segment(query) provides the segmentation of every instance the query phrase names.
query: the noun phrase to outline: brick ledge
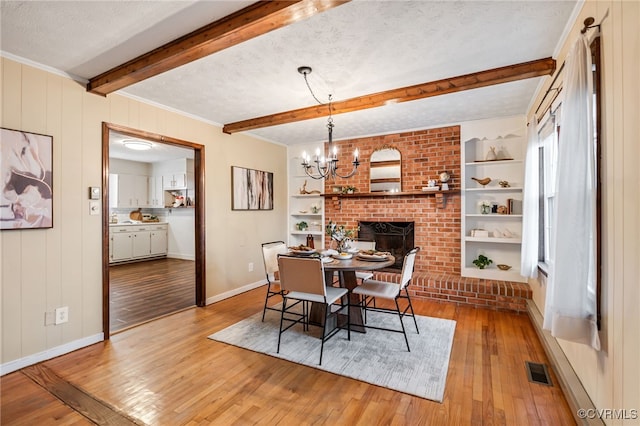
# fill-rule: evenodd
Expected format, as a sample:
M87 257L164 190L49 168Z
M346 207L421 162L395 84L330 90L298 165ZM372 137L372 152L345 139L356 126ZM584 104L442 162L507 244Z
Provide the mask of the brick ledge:
M532 299L532 291L527 283L462 277L458 275L440 273L414 272L409 291L412 297L416 299L423 299L498 310L521 312L527 312L527 300ZM393 282L398 282L400 277L399 273L375 272L375 279Z

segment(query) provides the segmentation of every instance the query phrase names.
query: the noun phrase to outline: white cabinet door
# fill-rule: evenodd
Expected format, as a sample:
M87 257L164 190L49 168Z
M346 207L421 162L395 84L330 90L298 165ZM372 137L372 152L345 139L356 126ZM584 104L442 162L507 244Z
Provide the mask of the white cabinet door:
M150 207L148 185L148 177L143 175L123 174L119 174L117 177L117 195L118 201L117 206L121 208L136 207Z
M152 176L148 178L148 183L149 203L150 207L159 208L164 208L164 193L162 185L162 176Z
M125 260L132 258L132 247L131 232L122 232L120 233L112 233L111 236L110 247L110 251L112 254L110 260L113 262Z
M117 192L117 206L121 208L133 207L137 207L137 202L135 198L135 190L134 175L126 174L119 174L117 180L118 189Z
M132 234L132 255L135 259L137 257L142 257L149 256L151 252L151 246L150 239L151 231L137 231Z
M167 255L167 247L168 242L167 235L167 230L165 226L164 229L160 229L152 230L150 236L150 255Z
M186 189L187 185L186 173L176 172L178 173L171 173L163 175L163 183L164 189Z
M148 181L148 176L134 175L134 195L135 199L136 207L147 207L151 205L149 200Z

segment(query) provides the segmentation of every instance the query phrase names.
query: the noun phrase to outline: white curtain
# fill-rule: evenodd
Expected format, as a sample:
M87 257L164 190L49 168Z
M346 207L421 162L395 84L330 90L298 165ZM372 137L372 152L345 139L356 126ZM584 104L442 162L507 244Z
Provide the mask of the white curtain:
M537 278L538 264L539 220L539 155L538 124L535 114L528 127L527 134L527 146L525 158L525 170L523 196L523 220L520 274L525 277Z
M587 38L582 35L571 50L565 62L566 74L558 153L556 189L555 234L555 256L548 281L543 328L550 330L553 337L585 344L599 351L600 345L597 327L596 288L596 163L592 104L593 100L591 56Z

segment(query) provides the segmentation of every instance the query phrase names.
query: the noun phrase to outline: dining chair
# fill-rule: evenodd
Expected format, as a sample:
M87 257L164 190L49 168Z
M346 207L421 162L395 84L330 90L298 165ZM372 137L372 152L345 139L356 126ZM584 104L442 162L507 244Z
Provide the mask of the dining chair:
M354 240L349 243L350 248L361 250L375 250L376 245L375 241ZM373 277L373 273L368 271L356 271L356 278L360 280L361 283L364 280L369 279ZM340 284L340 274L338 271L334 271L333 284Z
M376 241L370 241L356 240L349 243L353 248L357 248L359 250L376 250ZM361 280L361 282L365 280L373 278L373 273L368 271L356 271L356 278Z
M353 294L361 295L361 299L359 305L364 311L364 326L370 328L403 333L408 351L410 351L409 343L403 321L405 315L413 318L417 334L419 330L407 288L410 283L412 277L416 255L420 247L415 247L406 254L404 258L400 282L396 283L369 279L364 281L363 283L352 290ZM401 329L395 329L385 328L367 325L367 310L388 313L393 313L397 314L400 321ZM391 300L395 301L395 309L385 308L370 305L377 298ZM398 301L400 299L407 299L407 304L403 310L401 310Z
M269 310L280 311L280 308L273 308L268 306L269 299L274 296L282 296L282 290L279 278L278 277L278 255L281 254L287 253L288 250L286 244L282 241L272 241L274 242L262 243L262 250L264 266L267 282L267 291L264 306L262 320L264 322L266 311Z
M338 323L337 316L343 310L347 310L347 319L346 323L348 339L350 341L350 322L349 305L346 297L342 300L348 293L348 289L326 286L325 280L324 267L320 258L308 258L280 255L278 259L281 287L283 291L283 299L277 349L278 354L280 347L282 334L287 330L297 324L301 323L304 331L308 330L309 322L309 304L321 304L323 309L323 315L320 358L319 364L322 364L324 343L340 331L341 327ZM327 330L327 325L331 317L336 318L334 329ZM302 314L292 309L298 302L302 302ZM340 307L335 312L331 309L334 305ZM284 328L285 321L290 323ZM294 304L288 305L293 300ZM339 300L340 304L336 305Z

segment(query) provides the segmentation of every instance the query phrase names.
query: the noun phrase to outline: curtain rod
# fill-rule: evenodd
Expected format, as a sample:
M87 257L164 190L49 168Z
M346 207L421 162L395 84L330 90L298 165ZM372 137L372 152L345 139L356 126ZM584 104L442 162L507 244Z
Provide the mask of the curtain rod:
M545 93L538 106L534 114L537 115L541 107L549 93L553 90L557 90L559 89L553 87L558 77L562 71L565 65L565 62L563 62L557 72L552 81L550 86Z
M585 34L587 30L594 28L596 28L600 29L600 24L593 25L594 21L596 20L592 17L587 17L584 21L584 26L581 31L581 34Z

